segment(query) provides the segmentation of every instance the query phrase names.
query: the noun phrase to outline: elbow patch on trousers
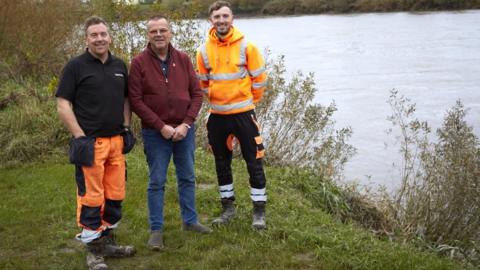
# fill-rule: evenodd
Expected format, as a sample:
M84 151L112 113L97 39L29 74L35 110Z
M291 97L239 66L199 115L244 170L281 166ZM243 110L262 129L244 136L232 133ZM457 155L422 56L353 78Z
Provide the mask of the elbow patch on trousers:
M256 159L259 159L264 157L264 153L265 151L263 143L263 140L261 136L257 136L256 135L255 140L257 147Z

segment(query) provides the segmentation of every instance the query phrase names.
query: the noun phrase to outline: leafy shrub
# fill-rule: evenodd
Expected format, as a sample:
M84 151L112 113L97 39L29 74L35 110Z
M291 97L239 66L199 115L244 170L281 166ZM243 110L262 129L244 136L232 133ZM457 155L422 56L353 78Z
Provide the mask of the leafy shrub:
M406 97L399 95L397 91L393 91L389 101L394 112L390 119L394 125L400 129L400 151L403 155L402 180L400 189L396 192L394 201L390 203L393 217L398 221L398 225L406 235L412 238L420 238L433 245L439 251L445 251L478 264L480 260L479 256L480 226L480 142L464 119L467 112L460 101L447 112L442 127L436 130L438 139L435 143L430 141L431 132L427 123L420 121L414 117L416 106Z
M264 98L257 108L258 119L262 126L262 133L268 150L266 161L280 166L293 165L313 170L318 175L325 178L341 177L344 165L355 152L355 148L347 143L353 131L349 128L335 129L333 115L336 110L335 103L324 106L313 101L316 91L313 72L305 76L300 71L294 74L289 82L285 81L286 74L283 57L279 57L276 61L267 61L269 78Z
M28 0L24 1L1 1L0 10L0 74L8 76L1 76L0 79L6 80L10 77L18 78L22 76L49 77L53 74L57 74L61 69L63 64L67 58L69 48L65 45L66 41L74 30L76 25L82 20L83 14L80 1L74 0L45 0L41 1Z
M296 5L296 1L292 0L274 0L266 3L262 9L262 14L268 15L283 14L295 14Z

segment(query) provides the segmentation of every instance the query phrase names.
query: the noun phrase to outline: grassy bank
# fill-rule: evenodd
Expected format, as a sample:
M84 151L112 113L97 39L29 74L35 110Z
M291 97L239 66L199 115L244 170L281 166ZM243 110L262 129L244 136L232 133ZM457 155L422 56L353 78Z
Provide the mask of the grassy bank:
M112 269L464 269L460 264L408 245L382 240L358 226L339 222L326 213L321 205L315 206L294 186L300 179L294 179L286 168L267 168L269 200L268 215L268 231L255 233L250 227L250 201L248 197L247 176L243 162L235 159L233 169L236 183L239 208L238 217L229 227L217 229L210 235L199 235L182 232L172 167L169 172L169 181L166 194L166 251L157 254L148 250L145 244L148 238L148 229L145 191L146 187L147 169L141 149L137 148L128 158L128 174L127 195L124 205L124 218L119 233L119 242L135 244L139 253L133 258L107 260ZM73 178L73 168L63 156L50 161L0 170L0 191L2 195L0 208L0 269L86 269L83 248L73 237L78 230L75 224L75 186ZM200 150L197 154L197 205L201 220L207 224L219 211L215 175L211 155Z

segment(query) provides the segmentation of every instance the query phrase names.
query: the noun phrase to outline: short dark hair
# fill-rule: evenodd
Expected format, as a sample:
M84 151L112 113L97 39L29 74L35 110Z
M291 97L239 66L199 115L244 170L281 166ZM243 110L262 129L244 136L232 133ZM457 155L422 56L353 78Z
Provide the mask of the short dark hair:
M152 16L147 20L146 24L148 28L148 23L151 21L155 21L159 20L164 19L166 20L169 26L169 28L171 28L170 26L170 22L168 18L164 15L160 14L157 14Z
M84 26L85 35L89 34L87 32L88 28L92 25L103 24L108 27L108 26L105 20L102 18L98 16L90 16L92 17L88 17L85 21Z
M220 1L222 0L212 3L209 7L209 17L214 11L218 10L223 7L227 7L232 10L231 5L228 1Z

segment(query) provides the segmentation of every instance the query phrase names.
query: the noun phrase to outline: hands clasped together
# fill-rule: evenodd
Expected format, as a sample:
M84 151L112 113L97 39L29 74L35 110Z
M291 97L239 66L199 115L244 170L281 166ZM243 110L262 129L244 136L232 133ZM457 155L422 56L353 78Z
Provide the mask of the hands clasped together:
M184 139L186 137L189 127L187 124L183 123L174 128L173 127L169 125L165 125L161 130L161 134L165 139L170 140L170 139L174 142L180 141Z

